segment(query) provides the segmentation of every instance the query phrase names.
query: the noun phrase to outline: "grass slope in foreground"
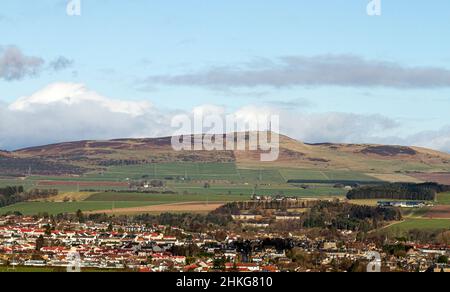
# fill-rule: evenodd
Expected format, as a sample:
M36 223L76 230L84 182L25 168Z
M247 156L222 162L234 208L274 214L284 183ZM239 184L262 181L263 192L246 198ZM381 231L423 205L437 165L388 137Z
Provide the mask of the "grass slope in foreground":
M405 221L391 226L387 229L388 232L395 235L403 235L407 232L411 230L428 230L432 231L445 230L450 230L450 219L406 219Z

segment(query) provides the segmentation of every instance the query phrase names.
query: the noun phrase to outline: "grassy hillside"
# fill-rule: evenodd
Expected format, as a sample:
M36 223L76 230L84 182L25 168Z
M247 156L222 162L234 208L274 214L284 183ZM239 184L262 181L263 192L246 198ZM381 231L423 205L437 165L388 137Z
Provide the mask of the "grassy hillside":
M176 152L171 148L171 137L150 139L125 139L106 141L84 141L63 143L19 150L8 154L9 158L43 161L47 163L57 163L60 171L64 169L61 165L71 165L78 171L86 168L91 169L103 169L107 167L142 165L146 172L152 173L151 164L156 163L165 164L185 162L223 163L220 168L204 169L198 169L198 175L208 175L212 176L229 175L230 163L234 163L240 169L287 168L334 171L339 170L354 171L362 173L387 174L421 172L450 172L450 155L427 149L414 147L376 145L334 144L306 144L281 135L280 140L280 156L276 162L260 163L260 151L188 151ZM169 170L170 174L184 175L185 168ZM155 171L157 176L164 176L164 169ZM196 169L187 169L192 173Z
M407 232L411 230L450 230L450 219L406 219L405 221L391 226L386 229L386 231L394 235L399 236L403 236Z

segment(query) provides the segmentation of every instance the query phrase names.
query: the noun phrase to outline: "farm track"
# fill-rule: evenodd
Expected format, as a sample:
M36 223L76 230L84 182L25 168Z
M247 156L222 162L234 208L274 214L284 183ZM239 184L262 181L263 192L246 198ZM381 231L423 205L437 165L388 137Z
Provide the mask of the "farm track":
M399 221L396 221L382 227L377 229L372 230L367 233L371 234L379 231L385 230L393 226L404 223L407 220L403 220Z

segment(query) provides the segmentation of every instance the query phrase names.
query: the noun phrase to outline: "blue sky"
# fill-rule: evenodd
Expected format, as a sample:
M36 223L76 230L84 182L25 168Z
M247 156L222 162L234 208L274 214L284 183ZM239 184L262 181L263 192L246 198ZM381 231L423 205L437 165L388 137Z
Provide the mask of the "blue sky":
M365 11L369 0L331 0L227 1L173 0L158 1L140 0L123 1L113 0L81 0L83 15L75 17L66 16L66 4L70 1L58 0L27 1L23 0L0 0L0 48L15 47L25 55L42 59L46 66L61 56L71 63L60 70L41 69L35 74L28 74L12 80L0 78L0 101L10 106L20 97L28 97L52 83L73 83L82 84L104 97L138 102L147 101L160 111L187 110L207 104L222 106L231 112L246 106L289 107L289 110L308 115L333 113L352 114L361 117L381 116L397 124L369 136L358 136L357 142L411 143L445 150L450 149L448 139L431 144L425 143L432 131L437 136L447 135L450 124L450 83L445 80L437 86L430 81L450 69L450 1L436 0L431 4L425 1L395 0L382 0L382 16L370 18ZM300 66L313 62L312 71L318 70L316 56L321 56L321 62L352 56L350 69L339 64L333 74L338 75L361 65L359 59L369 63L367 70L376 70L380 62L390 62L379 74L385 74L393 65L398 66L392 75L417 68L428 69L418 75L415 71L407 73L399 82L407 80L408 86L394 86L385 80L375 84L360 82L358 76L346 76L355 79L349 82L324 81L312 84L297 80L282 86L275 86L271 77L276 78L280 66L297 74L297 65L284 64L283 57L305 57ZM264 75L263 79L251 84L237 84L230 74L247 72L252 81ZM0 146L8 147L25 146L19 143L9 145L0 132ZM215 85L213 80L207 76L216 73L222 81ZM355 138L336 135L337 140L352 142ZM414 86L425 78L429 78L425 85ZM306 135L297 134L298 138L309 139ZM191 80L192 84L173 77ZM326 135L314 139L327 140ZM104 135L92 138L110 137Z

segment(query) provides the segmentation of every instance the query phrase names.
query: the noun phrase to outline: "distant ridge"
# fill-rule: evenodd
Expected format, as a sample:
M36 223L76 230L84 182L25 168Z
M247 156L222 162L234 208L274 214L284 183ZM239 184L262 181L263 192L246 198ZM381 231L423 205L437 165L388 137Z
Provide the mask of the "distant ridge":
M338 170L351 170L376 173L450 172L450 154L424 148L416 147L388 145L328 143L318 143L314 144L301 142L284 135L280 135L280 155L278 161L267 163L260 163L260 151L174 151L171 146L171 137L132 139L116 139L103 141L93 140L74 141L20 149L9 153L0 152L0 154L11 156L17 159L33 159L65 165L70 165L85 169L95 169L115 165L178 162L233 162L241 167L248 168L271 166L294 168Z

